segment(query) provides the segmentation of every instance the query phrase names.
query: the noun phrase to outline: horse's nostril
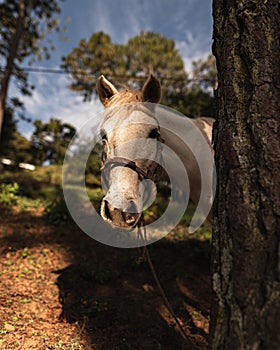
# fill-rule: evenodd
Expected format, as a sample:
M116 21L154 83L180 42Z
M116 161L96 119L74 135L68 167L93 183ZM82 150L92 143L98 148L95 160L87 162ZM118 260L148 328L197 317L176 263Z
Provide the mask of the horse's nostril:
M103 209L103 213L108 220L112 220L112 217L111 216L108 202L105 200L104 199L104 204L102 205L104 205Z

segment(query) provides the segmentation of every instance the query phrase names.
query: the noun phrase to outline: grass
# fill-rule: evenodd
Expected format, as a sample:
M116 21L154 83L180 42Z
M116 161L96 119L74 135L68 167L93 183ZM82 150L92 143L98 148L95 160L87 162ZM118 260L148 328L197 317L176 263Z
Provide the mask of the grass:
M0 174L0 180L8 184L17 181L19 188L18 200L7 216L3 214L0 239L3 253L0 257L1 271L0 302L4 306L0 310L0 348L7 349L17 348L25 350L38 349L88 350L94 348L90 344L96 344L96 349L166 349L171 350L180 348L180 336L175 332L170 318L161 306L162 301L155 286L146 263L138 260L140 252L136 249L125 250L105 246L89 238L77 229L69 218L58 228L65 212L59 177L60 169L52 166L38 169L32 173L20 173ZM150 247L152 259L160 278L177 313L190 332L195 332L191 320L201 322L207 312L200 314L200 305L194 306L187 304L189 299L194 299L196 305L197 292L208 290L209 286L204 284L204 274L199 269L202 261L208 261L210 227L205 223L189 240L186 226L192 215L188 212L182 217L182 224L178 225L168 236ZM91 185L88 189L88 194L94 205L98 205L103 195L102 190ZM149 208L151 216L161 215L158 206L163 205L159 196L154 207ZM43 218L42 213L46 207L53 216ZM203 329L207 329L208 320L204 320ZM46 219L53 222L52 218L56 218L55 224L49 224ZM31 187L22 190L26 184ZM187 318L190 311L192 318ZM197 332L198 339L202 336Z
M53 165L46 167L38 167L34 172L20 171L6 171L0 174L0 182L6 184L18 183L19 189L19 194L20 196L32 199L38 199L45 200L52 199L57 189L57 188L61 188L62 180L62 167Z
M37 167L34 172L29 172L19 171L15 172L7 171L0 175L0 182L4 190L0 196L0 203L8 203L8 206L16 206L19 211L28 211L42 208L47 219L56 224L66 223L69 219L68 211L64 201L62 190L62 166L52 165L51 166ZM211 226L206 222L194 233L190 234L187 229L191 221L195 206L191 203L179 223L168 236L170 239L178 241L186 239L186 233L190 238L208 241L210 241L212 233ZM169 201L168 194L164 193L165 189L160 187L159 192L154 202L149 208L145 210L145 218L148 223L153 221L160 217L165 211ZM102 188L98 184L98 180L94 180L95 175L87 175L91 180L87 189L88 196L97 211L99 211L101 199L104 195Z

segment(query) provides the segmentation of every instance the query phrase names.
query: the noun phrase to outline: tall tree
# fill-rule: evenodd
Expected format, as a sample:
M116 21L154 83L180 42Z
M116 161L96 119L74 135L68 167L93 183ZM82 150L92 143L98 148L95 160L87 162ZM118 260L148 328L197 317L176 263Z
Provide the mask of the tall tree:
M218 76L217 105L218 118L214 133L215 137L214 144L218 179L217 184L217 195L214 211L213 254L213 281L214 297L211 321L212 349L270 349L279 349L280 339L279 325L280 305L280 161L280 54L280 23L279 19L280 7L279 0L262 1L214 0L213 4L214 24L214 52L217 60Z
M58 119L51 118L49 122L45 123L40 120L34 121L35 130L34 131L31 138L32 147L33 159L36 164L41 165L46 161L49 161L50 164L62 164L64 159L65 154L68 146L70 142L76 133L76 129L71 125L67 123L62 123L62 121Z
M212 117L214 116L214 100L212 94L212 89L216 81L215 58L211 55L205 60L200 60L193 62L194 69L192 73L195 82L190 81L184 67L183 61L173 41L160 34L152 32L143 32L127 41L126 45L113 44L110 37L101 31L92 35L88 41L84 39L80 40L79 45L69 54L63 58L63 68L72 75L72 82L69 88L80 93L84 96L85 101L90 100L96 93L96 83L99 75L104 74L115 83L118 88L128 87L134 89L139 89L148 75L152 72L160 78L163 92L162 103L177 109L185 114L197 117L202 115Z
M123 75L124 61L122 60L123 54L123 45L116 45L112 43L110 36L102 32L97 32L90 37L89 40L81 39L77 47L73 49L71 53L62 58L63 62L62 66L66 71L71 73L73 81L69 86L71 90L79 92L84 96L85 101L90 100L96 93L96 88L97 78L101 73L105 75L110 76L118 74Z
M209 55L208 55L206 59L199 59L193 62L192 63L193 67L192 74L193 81L192 85L198 85L198 87L203 89L204 90L212 91L217 88L217 75L216 62L215 57L211 54Z
M207 59L199 59L192 62L192 69L190 73L191 79L180 90L176 90L173 95L169 105L186 115L194 117L198 117L202 116L215 118L215 108L213 90L216 86L217 82L217 73L215 61L215 57L212 55L208 55Z
M188 82L187 75L185 70L183 61L175 45L174 41L160 34L147 31L149 32L141 32L139 36L129 39L125 48L126 60L126 75L133 77L125 83L131 87L140 88L142 82L136 79L139 78L146 79L150 72L157 75L161 82L162 88L162 102L171 106L173 101L174 96L184 90Z
M5 110L5 117L3 123L3 134L0 143L1 151L3 148L4 152L0 154L2 156L10 158L16 162L32 162L32 156L30 152L30 148L31 144L25 137L19 134L16 127L16 123L14 119L14 110L8 106Z
M109 79L113 79L121 87L126 86L132 88L138 88L146 78L148 74L154 72L161 79L163 87L163 98L167 104L170 104L170 98L187 84L187 75L184 69L184 63L175 45L174 41L160 34L151 32L143 32L138 36L131 38L126 45L116 45L112 43L110 37L102 32L99 32L92 35L88 41L84 39L80 41L78 47L74 49L70 54L63 58L63 66L67 71L71 73L73 81L70 88L83 94L86 101L96 94L96 85L97 79L100 74L106 75Z
M5 114L5 108L7 103L8 90L12 75L15 79L19 89L22 94L30 94L32 87L28 83L27 74L20 69L19 65L28 57L30 58L30 63L35 59L40 59L44 55L47 59L50 54L50 50L53 49L52 45L43 45L42 42L48 32L49 33L54 30L60 31L59 20L53 16L61 11L57 0L39 1L35 0L3 0L0 5L0 53L1 61L4 61L4 67L1 73L0 100L0 138L3 121Z

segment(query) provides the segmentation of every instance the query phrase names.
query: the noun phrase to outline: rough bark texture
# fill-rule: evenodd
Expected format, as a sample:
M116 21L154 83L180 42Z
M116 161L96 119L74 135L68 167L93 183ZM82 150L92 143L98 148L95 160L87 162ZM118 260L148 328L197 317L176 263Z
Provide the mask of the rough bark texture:
M214 29L214 51L217 61L219 88L216 93L218 123L214 126L214 142L218 180L216 199L214 210L213 255L212 277L214 294L211 322L211 349L280 349L280 185L280 0L239 1L235 0L213 0Z

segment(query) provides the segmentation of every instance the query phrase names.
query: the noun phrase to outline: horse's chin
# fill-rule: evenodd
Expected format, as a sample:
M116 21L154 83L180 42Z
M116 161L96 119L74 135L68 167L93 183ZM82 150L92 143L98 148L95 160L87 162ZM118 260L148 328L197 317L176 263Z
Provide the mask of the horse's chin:
M112 228L120 228L130 230L134 229L140 222L142 215L142 213L137 213L125 212L118 209L113 208L107 201L103 200L101 204L101 216L105 222L106 222L112 226Z

